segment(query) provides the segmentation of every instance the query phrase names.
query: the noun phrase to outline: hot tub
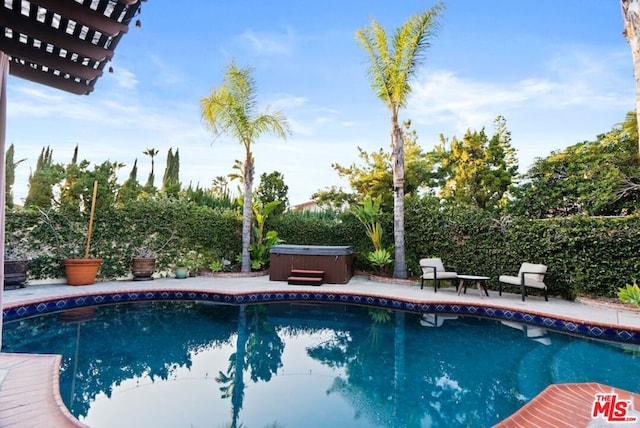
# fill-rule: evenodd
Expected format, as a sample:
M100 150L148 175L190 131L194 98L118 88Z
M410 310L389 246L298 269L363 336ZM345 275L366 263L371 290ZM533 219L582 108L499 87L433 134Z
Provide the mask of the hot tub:
M325 246L291 245L275 245L270 250L270 281L287 281L292 270L311 270L324 271L324 282L331 284L346 284L353 275L353 263L354 253L350 246Z

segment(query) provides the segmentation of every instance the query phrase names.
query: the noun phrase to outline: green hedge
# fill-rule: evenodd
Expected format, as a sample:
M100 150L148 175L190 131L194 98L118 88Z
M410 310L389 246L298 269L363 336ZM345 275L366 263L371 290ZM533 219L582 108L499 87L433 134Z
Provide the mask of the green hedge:
M574 217L537 220L500 218L483 211L467 208L443 206L433 198L407 199L405 214L405 238L407 267L411 276L419 277L419 259L425 257L441 257L446 265L454 265L459 272L491 276L490 287L497 288L497 277L504 273L515 273L523 261L546 264L549 268L547 279L551 294L571 299L578 295L615 296L619 287L631 282L640 270L640 216L613 218ZM194 249L209 261L225 258L233 261L241 249L241 216L234 211L204 207L179 201L150 199L96 214L91 255L106 259L99 273L99 279L111 279L127 275L135 248L148 244L156 249L168 242L158 254L158 270L168 270L182 254ZM83 234L88 223L87 216L79 213L47 213L51 220L47 225L41 212L8 210L6 220L7 244L30 258L29 275L32 279L59 278L64 276L61 260L74 245L82 252L84 248ZM285 243L315 245L348 245L363 256L356 258L356 268L369 269L365 256L372 248L363 227L352 215L347 213L333 220L290 214L268 219L266 228L277 231ZM393 243L392 216L388 213L382 220L385 247L391 247ZM56 236L65 236L63 244L59 246ZM58 229L57 235L52 232L51 223Z
M90 257L100 257L105 260L99 271L99 279L113 279L127 275L131 268L131 260L138 247L157 251L156 269L160 271L171 269L177 259L194 249L211 261L224 257L233 260L241 250L241 219L236 212L214 209L167 199L159 200L150 199L135 202L122 208L105 210L96 213L91 245ZM88 215L79 213L41 212L33 210L8 210L6 216L6 246L30 261L28 271L30 279L64 278L63 258L84 255L85 235L88 225Z

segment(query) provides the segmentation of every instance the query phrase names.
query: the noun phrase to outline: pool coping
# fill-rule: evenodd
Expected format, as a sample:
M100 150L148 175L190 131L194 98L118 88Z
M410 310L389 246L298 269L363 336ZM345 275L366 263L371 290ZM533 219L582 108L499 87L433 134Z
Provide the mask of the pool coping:
M522 310L509 305L491 303L487 300L473 302L458 300L417 299L372 292L361 293L345 290L322 290L321 286L309 291L309 286L301 290L290 287L285 288L273 288L269 290L251 291L242 291L214 290L210 288L190 287L173 287L158 289L153 287L95 291L77 291L56 297L41 298L6 304L3 309L3 322L42 314L88 306L140 301L199 300L217 303L232 304L288 303L295 302L318 303L339 303L352 304L422 313L432 313L467 316L485 317L501 321L517 322L587 338L608 340L633 344L640 344L640 326L628 325L617 323L586 320L582 318L560 315L538 310Z
M624 343L640 344L640 313L626 313L621 323L619 314L613 317L597 312L599 319L589 320L588 313L596 314L596 310L620 310L606 307L586 306L584 315L565 316L563 309L574 302L558 302L546 306L534 297L525 302L519 302L519 295L504 293L502 297L492 299L480 298L473 293L458 296L443 290L438 293L409 284L384 284L364 278L356 278L353 286L326 284L320 287L294 286L254 276L253 283L246 285L247 278L235 277L222 280L214 278L192 278L178 283L171 279L140 283L121 281L102 283L96 286L76 287L56 285L54 291L45 285L46 292L34 297L24 291L19 297L7 299L3 309L3 320L8 321L41 314L88 306L139 301L202 300L227 304L253 304L277 302L343 303L409 311L482 317L521 323L589 338L611 340ZM57 390L59 361L53 369L53 379L44 386L41 379L30 377L32 384L25 388L23 399L13 394L12 402L28 401L33 389L44 390L55 407L47 406L49 410L57 408L68 421L68 426L85 426L70 414L62 402ZM543 415L547 412L536 397L498 425L502 427L535 425L522 424L522 414L530 414L532 406ZM8 357L29 360L35 356L0 353L0 369L5 368L3 358ZM0 383L0 416L7 399L5 387ZM591 407L584 405L581 410L590 416ZM567 416L567 423L574 422L574 417ZM636 399L639 395L626 392ZM240 280L244 286L237 286Z

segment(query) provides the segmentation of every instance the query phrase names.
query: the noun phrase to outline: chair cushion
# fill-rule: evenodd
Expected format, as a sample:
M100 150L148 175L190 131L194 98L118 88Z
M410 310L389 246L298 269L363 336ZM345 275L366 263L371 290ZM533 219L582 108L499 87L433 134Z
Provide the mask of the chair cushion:
M423 267L435 267L437 272L438 271L445 271L444 265L443 264L440 258L424 258L420 260L420 266ZM425 273L429 271L433 272L433 269L426 269L428 270L422 269Z
M542 289L546 289L548 287L544 283L544 274L547 270L547 266L541 264L523 263L519 271L518 276L500 275L499 278L499 282L520 286L523 273L528 272L535 272L540 274L534 274L528 273L524 276L525 280L524 282L525 286Z
M443 264L440 258L424 258L420 260L420 265L422 269L423 273L422 278L428 280L434 280L434 272L433 268L435 267L436 271L436 275L438 279L457 279L457 272L446 272Z
M457 279L457 273L455 272L437 271L436 275L438 279ZM429 271L424 270L423 273L424 271L422 278L426 280L433 280L434 278L433 270Z
M522 264L517 277L521 277L524 272L535 272L540 273L539 275L529 274L525 274L525 286L531 281L536 283L543 284L545 274L547 270L547 266L542 264L525 263Z

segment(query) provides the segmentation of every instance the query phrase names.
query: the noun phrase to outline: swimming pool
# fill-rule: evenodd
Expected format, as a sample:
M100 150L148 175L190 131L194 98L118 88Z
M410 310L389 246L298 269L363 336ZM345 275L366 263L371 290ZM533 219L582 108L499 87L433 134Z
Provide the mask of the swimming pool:
M77 311L47 315L5 323L3 351L63 354L60 384L63 401L75 416L92 427L113 426L199 426L290 427L338 426L342 427L449 426L453 425L490 426L510 415L551 383L594 381L640 393L637 346L579 339L516 323L447 315L429 315L338 304L291 303L248 305L230 305L207 302L166 302L142 302L83 308Z

